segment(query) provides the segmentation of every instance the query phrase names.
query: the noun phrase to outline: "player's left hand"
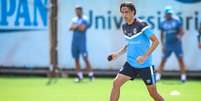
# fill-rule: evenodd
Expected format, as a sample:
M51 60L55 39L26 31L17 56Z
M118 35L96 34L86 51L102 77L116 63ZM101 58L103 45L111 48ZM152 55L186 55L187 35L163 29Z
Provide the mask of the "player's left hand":
M144 62L146 59L146 57L144 56L138 56L137 58L137 62L140 64L144 63Z
M199 47L201 50L201 44L200 42Z

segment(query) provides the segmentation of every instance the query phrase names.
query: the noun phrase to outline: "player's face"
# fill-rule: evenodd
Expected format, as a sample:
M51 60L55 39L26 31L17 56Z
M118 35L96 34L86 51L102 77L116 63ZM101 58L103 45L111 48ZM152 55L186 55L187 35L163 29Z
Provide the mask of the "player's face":
M133 19L134 15L134 11L132 11L127 7L122 7L121 10L122 17L128 22L129 21L132 19Z
M80 17L82 16L82 10L78 9L75 10L77 16Z
M171 19L172 18L172 14L170 13L166 13L165 16L166 19Z

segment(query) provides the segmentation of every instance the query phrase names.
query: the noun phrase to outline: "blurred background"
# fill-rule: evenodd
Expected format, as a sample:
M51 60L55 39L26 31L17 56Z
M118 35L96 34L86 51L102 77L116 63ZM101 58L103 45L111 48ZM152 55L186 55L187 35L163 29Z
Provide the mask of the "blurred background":
M0 13L0 39L1 43L0 54L0 66L5 69L8 67L17 69L21 68L28 69L35 69L33 68L42 69L52 67L58 67L64 69L74 69L74 62L71 53L72 32L68 31L72 22L72 18L76 15L74 9L76 5L80 5L83 7L84 13L89 19L90 27L87 33L87 47L89 55L89 58L94 69L109 70L117 70L122 66L125 61L125 55L116 61L108 63L106 59L108 54L121 48L126 42L121 31L121 26L124 22L119 11L119 6L122 0L92 0L94 1L86 0L16 0L1 0ZM188 71L201 71L200 61L201 63L201 52L197 44L198 29L201 25L200 10L201 2L198 0L154 0L150 2L149 0L127 0L135 3L137 10L137 17L146 21L150 24L158 38L160 39L159 24L164 18L164 6L172 6L175 15L181 19L185 30L185 34L183 38L184 59L188 68ZM165 71L179 71L179 66L176 59L172 54L165 67ZM159 65L162 55L160 45L153 54L154 63L156 67ZM83 62L81 67L84 67Z
M121 48L126 42L123 36L121 26L124 22L119 10L119 6L124 0L0 0L0 86L9 83L3 80L11 75L12 76L20 75L23 79L27 77L27 75L36 76L42 76L44 77L49 76L50 71L59 68L59 72L63 77L75 75L74 65L74 61L71 55L71 45L73 34L69 29L69 28L72 23L72 18L75 17L75 6L80 5L83 7L84 13L89 19L89 28L87 31L87 47L90 61L94 70L95 76L105 76L114 77L126 60L125 55L113 62L108 62L107 59L108 54ZM197 36L199 27L201 27L201 0L126 0L133 2L136 6L137 12L136 16L150 24L158 38L160 38L159 24L164 18L164 10L165 6L172 6L174 12L174 16L177 16L182 22L185 33L184 37L182 38L184 54L184 60L188 68L187 73L188 77L199 82L197 85L197 90L201 87L200 83L201 73L201 49L198 48ZM178 78L179 72L179 66L175 56L171 55L165 66L164 76L169 77ZM158 67L161 60L162 54L160 45L153 54L153 61L156 67ZM5 89L0 91L2 93L2 91L12 91L12 89ZM193 101L200 101L201 99L197 94L197 100ZM82 69L86 65L81 61ZM177 101L182 99L172 100L170 97L169 101ZM20 101L31 101L28 98ZM82 101L77 98L73 101ZM106 82L110 84L111 78ZM48 101L57 99L44 99ZM175 81L169 81L171 82L175 85ZM100 79L96 82L102 82ZM186 86L180 89L188 88ZM165 87L162 83L160 86ZM12 100L4 100L5 101L14 101ZM70 101L67 97L66 101ZM89 99L85 101L93 101ZM8 82L11 84L12 80ZM54 93L51 95L58 95ZM191 85L190 83L189 88L190 89ZM8 98L5 95L4 98ZM32 81L34 85L34 81Z

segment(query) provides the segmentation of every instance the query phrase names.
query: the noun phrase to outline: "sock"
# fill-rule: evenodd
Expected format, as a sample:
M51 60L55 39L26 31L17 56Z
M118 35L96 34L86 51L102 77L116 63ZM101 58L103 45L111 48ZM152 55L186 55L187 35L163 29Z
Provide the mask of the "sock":
M82 72L78 72L77 74L80 79L83 79L83 73Z
M160 73L156 73L156 80L160 80L161 76L161 74Z
M181 74L181 80L186 80L186 74Z
M89 72L88 75L89 76L93 76L95 74L93 72Z

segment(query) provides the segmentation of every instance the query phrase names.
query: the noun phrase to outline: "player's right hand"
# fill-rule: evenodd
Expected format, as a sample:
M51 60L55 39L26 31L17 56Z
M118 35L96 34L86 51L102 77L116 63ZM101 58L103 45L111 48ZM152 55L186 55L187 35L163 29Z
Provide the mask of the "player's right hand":
M108 54L107 60L110 61L114 60L118 58L118 54L114 53L113 53L109 55Z

